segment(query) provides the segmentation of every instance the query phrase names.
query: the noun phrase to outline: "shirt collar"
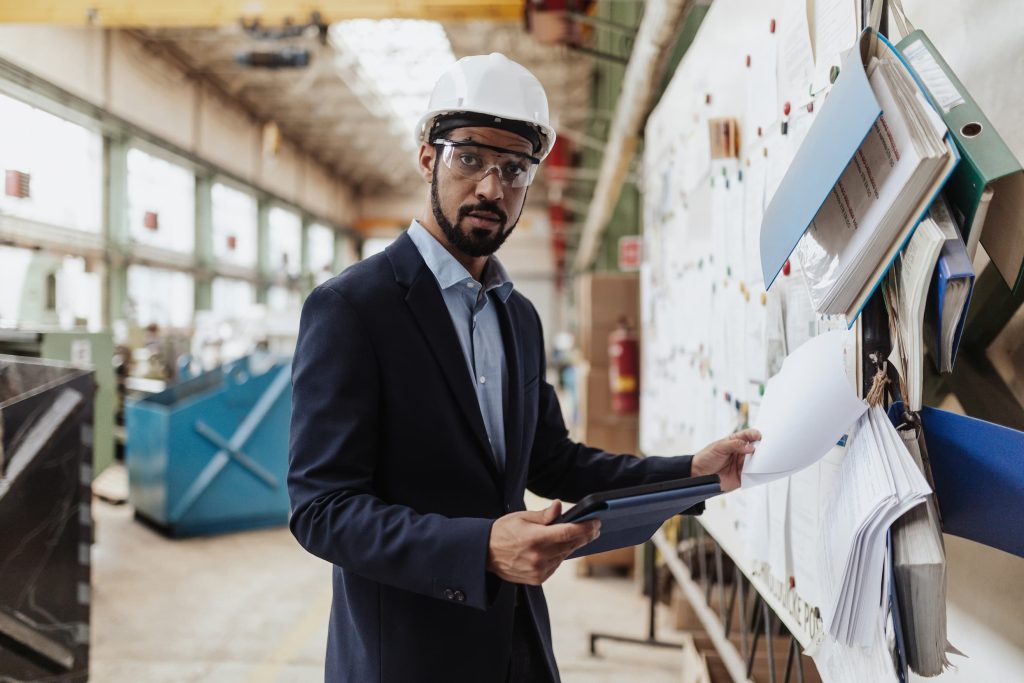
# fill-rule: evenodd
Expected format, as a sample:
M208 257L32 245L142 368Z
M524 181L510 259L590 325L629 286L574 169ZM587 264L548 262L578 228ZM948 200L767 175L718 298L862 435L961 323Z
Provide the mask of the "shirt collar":
M446 250L428 230L417 221L413 219L407 233L443 290L475 280L466 268ZM496 256L491 255L483 274L483 285L485 293L494 290L502 301L506 302L510 296L514 285L508 273Z

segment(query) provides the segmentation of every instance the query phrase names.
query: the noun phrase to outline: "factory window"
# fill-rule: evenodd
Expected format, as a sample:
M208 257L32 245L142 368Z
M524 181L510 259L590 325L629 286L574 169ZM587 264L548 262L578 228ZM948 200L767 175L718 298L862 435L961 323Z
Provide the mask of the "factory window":
M188 169L133 147L127 153L127 179L129 234L135 243L186 253L193 252L195 240L195 185L194 174Z
M365 259L376 254L384 251L386 247L390 245L394 241L395 237L391 236L385 237L379 236L367 238L363 241L362 248L361 258Z
M274 285L268 289L267 306L272 311L280 311L299 310L302 305L302 296L298 291L290 289L286 287Z
M140 327L145 327L150 324L156 324L162 327L185 328L191 326L194 309L194 281L192 276L187 273L139 265L130 265L127 270L128 292L133 322Z
M53 225L96 233L100 232L102 224L102 140L100 135L68 121L0 94L0 170L3 189L0 193L0 213Z
M296 277L300 274L301 264L301 219L299 215L279 207L272 207L269 212L269 251L268 266L270 274L274 276Z
M335 232L329 227L315 223L309 226L307 238L307 243L309 258L309 268L316 284L320 284L334 275L335 241Z
M212 215L213 251L217 262L232 264L254 269L257 264L257 232L258 216L257 201L252 195L221 183L215 183L212 187Z
M80 327L98 328L100 324L101 286L99 275L88 271L85 259L77 257L66 257L44 251L0 246L0 272L4 272L4 287L0 287L0 320L5 324L59 326L63 328Z
M212 312L224 317L236 317L244 315L256 302L256 295L255 286L247 281L233 278L221 277L215 277L212 282Z

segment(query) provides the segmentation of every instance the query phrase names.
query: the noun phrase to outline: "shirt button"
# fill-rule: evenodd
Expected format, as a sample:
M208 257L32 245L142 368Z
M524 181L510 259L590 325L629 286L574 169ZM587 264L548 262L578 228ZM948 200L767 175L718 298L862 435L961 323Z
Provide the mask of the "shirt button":
M466 285L467 288L472 289L474 288L474 283L470 282L467 282Z
M484 376L480 376L479 379L479 383L481 384L485 384L486 382L486 377Z

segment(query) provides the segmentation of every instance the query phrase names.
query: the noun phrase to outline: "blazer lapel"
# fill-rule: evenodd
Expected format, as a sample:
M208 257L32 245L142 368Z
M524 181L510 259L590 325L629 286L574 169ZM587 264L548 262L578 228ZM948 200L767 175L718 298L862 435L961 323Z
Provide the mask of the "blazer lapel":
M493 297L492 302L497 303L498 318L502 333L508 381L505 388L507 400L504 416L505 438L506 445L505 480L506 488L513 486L519 481L518 470L526 461L526 455L522 453L523 419L523 388L522 366L519 355L519 341L511 310L507 302L503 302ZM516 499L508 496L514 491L506 491L506 500Z
M427 267L411 239L404 233L386 250L396 272L396 279L407 286L408 290L405 300L425 337L427 343L440 366L444 377L479 444L486 463L495 479L500 479L479 406L457 335L435 278Z

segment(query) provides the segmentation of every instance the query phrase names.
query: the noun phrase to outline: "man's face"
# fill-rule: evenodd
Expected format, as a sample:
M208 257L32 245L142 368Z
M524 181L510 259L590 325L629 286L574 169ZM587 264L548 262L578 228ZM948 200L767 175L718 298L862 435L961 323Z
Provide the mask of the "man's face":
M520 217L527 192L527 187L517 188L501 184L495 172L488 173L482 180L476 181L460 177L437 158L436 148L431 148L433 158L427 159L421 152L421 163L431 163L431 202L433 215L450 243L461 252L472 257L483 257L494 253L511 233ZM484 127L469 127L451 130L443 137L456 142L472 141L528 155L534 154L531 143L521 136L504 130Z

